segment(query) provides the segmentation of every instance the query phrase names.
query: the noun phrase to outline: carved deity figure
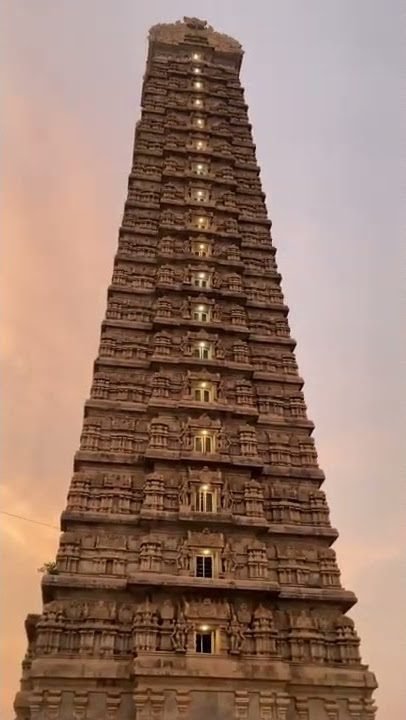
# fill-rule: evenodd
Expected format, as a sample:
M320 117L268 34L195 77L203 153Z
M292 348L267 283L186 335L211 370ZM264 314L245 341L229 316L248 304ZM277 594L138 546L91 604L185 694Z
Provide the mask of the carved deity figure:
M229 483L227 479L225 479L223 485L221 495L221 506L223 511L227 512L232 510L233 502L232 494Z
M186 652L187 646L188 634L191 629L191 625L187 621L184 612L180 609L177 616L176 620L173 620L173 630L171 636L171 641L175 652L183 653Z
M185 538L180 540L177 547L177 554L176 563L179 570L184 571L189 571L190 567L191 554L189 549L187 540Z
M190 506L190 485L189 480L186 476L183 480L178 492L179 506L186 506L186 507Z
M227 628L227 634L229 638L229 650L230 654L239 654L241 651L243 643L245 639L245 635L242 629L242 626L238 619L237 615L233 606L231 604L230 609L230 619Z
M222 568L225 575L229 575L233 573L237 568L237 563L235 557L235 552L230 542L228 540L224 546L221 555Z

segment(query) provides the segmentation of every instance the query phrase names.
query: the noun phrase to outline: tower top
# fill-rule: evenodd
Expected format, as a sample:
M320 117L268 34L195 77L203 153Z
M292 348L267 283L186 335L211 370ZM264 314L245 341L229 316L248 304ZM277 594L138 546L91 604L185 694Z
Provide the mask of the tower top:
M175 44L184 43L195 43L207 46L217 51L242 55L243 51L240 43L232 37L215 31L212 26L208 25L207 21L192 17L184 17L182 21L177 21L173 23L158 24L151 27L149 34L149 39L151 43Z

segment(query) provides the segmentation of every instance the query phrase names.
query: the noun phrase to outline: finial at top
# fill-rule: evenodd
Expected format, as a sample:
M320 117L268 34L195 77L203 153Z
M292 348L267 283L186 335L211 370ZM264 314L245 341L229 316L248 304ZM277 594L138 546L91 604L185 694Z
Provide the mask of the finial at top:
M208 24L206 20L200 20L199 18L183 16L183 21L186 25L192 29L198 30L202 30L207 29Z
M223 52L242 55L242 47L238 41L224 34L216 32L213 27L209 25L207 21L198 18L185 16L182 21L178 21L174 23L157 24L150 28L149 37L150 41L172 44L176 44L184 42L187 35L192 31L203 36L208 46Z

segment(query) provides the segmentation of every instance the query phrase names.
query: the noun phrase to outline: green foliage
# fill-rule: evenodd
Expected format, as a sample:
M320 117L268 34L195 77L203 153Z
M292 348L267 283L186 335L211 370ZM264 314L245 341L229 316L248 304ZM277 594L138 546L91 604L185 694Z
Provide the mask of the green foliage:
M42 567L38 569L38 572L45 574L55 575L59 573L57 566L57 563L53 561L45 563Z

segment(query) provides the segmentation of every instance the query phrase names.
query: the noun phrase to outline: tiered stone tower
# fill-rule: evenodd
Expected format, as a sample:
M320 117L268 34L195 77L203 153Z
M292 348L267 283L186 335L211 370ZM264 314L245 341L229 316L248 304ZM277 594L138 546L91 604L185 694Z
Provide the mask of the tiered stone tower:
M371 695L376 679L360 661L359 642L352 621L345 614L357 601L352 593L342 588L332 544L338 535L331 525L312 435L313 425L307 415L277 267L246 106L239 78L242 51L239 43L193 18L183 22L152 27L142 98L142 114L136 128L133 164L90 399L86 403L80 449L76 457L55 567L43 577L43 614L27 616L28 648L15 707L18 720L114 720L373 720L375 713Z

